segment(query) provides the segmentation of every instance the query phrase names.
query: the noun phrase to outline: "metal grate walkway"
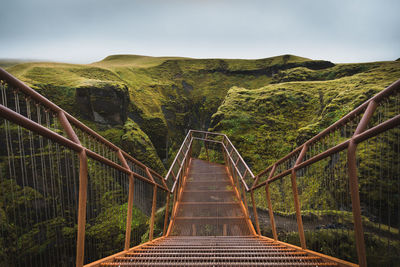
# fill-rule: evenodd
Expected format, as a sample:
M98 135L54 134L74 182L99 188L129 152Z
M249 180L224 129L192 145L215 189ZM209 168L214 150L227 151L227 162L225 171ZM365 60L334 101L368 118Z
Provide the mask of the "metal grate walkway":
M276 266L337 266L335 263L325 262L319 257L310 256L305 252L300 252L295 249L284 246L274 241L250 236L229 236L225 237L221 236L208 237L204 236L199 237L176 236L172 237L167 237L157 242L144 246L137 250L126 254L122 257L116 257L113 262L104 263L100 266L164 266L167 264L174 266Z
M230 180L224 165L217 164L197 159L192 159L190 165L187 179L184 185L182 197L178 203L178 209L170 235L189 236L235 236L250 235L249 225L247 224L245 215L238 200L238 195L235 193L233 184Z
M225 166L197 159L191 159L188 175L184 185L181 197L178 203L176 216L173 220L172 230L169 236L140 247L101 265L102 266L164 266L168 264L175 266L272 266L276 265L285 266L337 266L337 264L288 246L267 238L262 238L254 235L245 213L237 191L227 173Z

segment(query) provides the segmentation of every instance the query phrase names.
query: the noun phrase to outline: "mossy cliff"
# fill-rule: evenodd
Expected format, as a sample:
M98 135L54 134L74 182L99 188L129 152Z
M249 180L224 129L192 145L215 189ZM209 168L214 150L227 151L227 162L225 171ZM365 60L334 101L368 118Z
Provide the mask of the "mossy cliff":
M314 60L288 55L256 60L169 58L161 58L130 55L115 55L89 65L84 65L53 63L25 63L11 66L7 70L74 115L119 145L161 172L165 171L188 129L210 129L228 133L240 150L257 172L268 164L325 127L363 101L388 85L399 77L400 61L357 64L334 64L328 61Z
M383 63L357 64L345 64L318 71L301 68L295 68L282 71L273 76L275 82L257 89L234 87L230 88L223 102L212 117L211 130L228 134L244 157L247 162L251 164L254 171L258 172L333 123L384 88L400 78L400 64L396 62L387 62ZM301 81L279 82L281 80L293 80L296 78Z

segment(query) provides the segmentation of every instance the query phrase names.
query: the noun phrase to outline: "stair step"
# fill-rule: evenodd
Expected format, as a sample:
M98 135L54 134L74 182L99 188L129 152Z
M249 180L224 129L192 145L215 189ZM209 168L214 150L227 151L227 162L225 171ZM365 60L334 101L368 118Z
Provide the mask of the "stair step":
M185 251L169 252L142 251L138 251L133 253L128 253L123 257L140 257L151 256L155 257L159 256L168 257L175 257L179 256L184 257L217 257L221 256L228 257L236 257L240 256L247 257L272 256L305 256L308 254L304 252L295 251L281 252L277 253L276 251L268 251L261 253L258 251L247 251L249 252L237 251L233 252L229 251L221 251L199 252L187 251L183 250Z
M264 257L261 255L257 257L224 257L222 254L219 258L218 256L206 257L187 256L183 257L178 255L175 257L164 257L166 256L156 257L151 256L143 257L116 257L113 259L117 262L135 262L135 263L143 261L150 262L158 262L162 261L171 263L174 262L183 262L181 261L190 262L195 261L204 262L208 261L209 262L222 262L220 261L229 262L233 261L238 262L249 262L262 261L267 262L294 261L301 261L303 262L320 260L320 257L300 256L283 256L279 255L273 256L268 256Z
M236 217L175 217L175 220L192 220L194 223L200 220L242 220L247 219L243 216L238 216Z
M337 266L337 264L328 262L309 263L303 262L291 262L287 263L279 262L270 262L272 263L259 262L243 263L229 262L229 264L225 262L214 262L210 263L196 262L190 262L190 266L208 266L212 265L213 266L239 266L248 267L249 265L254 266L291 266L295 267L306 266ZM138 262L133 264L129 262L110 262L101 264L101 266L138 266ZM169 263L163 262L140 262L140 266L144 266L163 267ZM174 262L173 265L176 266L188 266L188 262Z
M213 206L237 206L240 204L236 202L180 202L180 205L182 205L186 207L191 205L196 206L206 206L204 207Z

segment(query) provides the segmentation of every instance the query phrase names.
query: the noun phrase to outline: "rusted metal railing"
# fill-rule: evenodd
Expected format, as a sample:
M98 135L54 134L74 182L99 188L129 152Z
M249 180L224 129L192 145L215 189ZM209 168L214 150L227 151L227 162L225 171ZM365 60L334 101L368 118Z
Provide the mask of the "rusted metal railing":
M126 250L142 242L142 233L132 238L132 214L134 207L145 212L151 209L148 215L150 218L148 240L153 241L156 207L165 206L167 218L170 192L162 176L98 134L62 109L8 73L0 68L1 94L0 115L3 119L2 132L6 136L2 150L3 160L8 161L7 174L1 180L2 184L12 184L11 197L15 197L20 187L25 192L33 190L35 205L41 201L45 203L46 215L41 214L40 206L35 206L34 213L27 208L32 203L25 195L21 211L27 222L21 222L17 216L9 223L22 226L15 232L10 232L18 243L26 231L35 229L56 220L65 221L64 229L69 226L76 241L75 253L71 250L70 243L66 244L65 237L56 239L53 244L47 244L40 237L32 239L32 246L41 246L41 254L36 258L29 256L23 257L26 251L33 250L28 246L22 247L20 251L14 251L16 258L4 263L16 266L25 266L29 264L44 266L50 266L62 259L70 266L74 258L76 267L110 255L97 248L96 236L88 235L86 230L97 231L90 226L102 223L99 216L106 214L125 225L125 237L120 247L110 248L115 251ZM7 201L5 191L0 202L4 205L16 205ZM116 208L123 208L126 203L126 214L122 216ZM63 183L64 176L72 181L70 185ZM85 266L97 266L98 261ZM104 203L105 196L109 198L108 203ZM75 155L79 159L75 166ZM78 183L75 188L71 189L75 182ZM152 195L151 199L146 199L147 195ZM60 231L54 235L63 235ZM52 215L51 210L58 211ZM75 172L78 176L75 181ZM18 143L13 139L18 138ZM160 200L160 196L166 197Z

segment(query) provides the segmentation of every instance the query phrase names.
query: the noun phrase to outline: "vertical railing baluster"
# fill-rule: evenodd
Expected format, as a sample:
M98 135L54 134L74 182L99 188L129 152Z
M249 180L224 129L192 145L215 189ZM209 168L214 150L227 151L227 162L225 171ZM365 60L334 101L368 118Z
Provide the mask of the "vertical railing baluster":
M357 170L356 155L357 145L354 140L354 136L363 132L366 128L373 114L377 107L377 103L375 101L371 101L368 105L366 110L359 123L350 141L348 148L348 152L347 156L349 181L353 215L354 221L354 227L356 243L356 247L358 256L358 264L361 266L367 266L366 256L364 235L362 221L360 204L359 187L358 181Z
M296 179L296 172L295 168L303 159L306 153L307 149L307 145L303 145L303 147L291 172L291 178L292 190L294 201L294 203L296 214L297 223L301 246L304 249L306 249L306 242L304 232L303 224L301 214L300 202L299 201L297 184Z
M165 236L167 232L168 219L169 211L170 194L170 192L167 192L167 196L165 212L164 223L163 232L163 236Z
M251 190L251 196L253 207L253 213L254 219L256 226L256 228L258 235L261 235L260 227L259 222L258 215L257 211L256 204L254 197L254 192L255 191Z
M129 166L124 156L123 155L121 150L118 150L117 153L119 159L123 166L130 171L129 178L129 188L128 197L127 216L126 223L125 238L125 242L124 249L127 250L130 248L131 231L132 215L133 206L134 190L134 180L133 171Z
M78 227L77 232L76 263L76 267L82 267L84 263L84 256L85 236L86 214L87 195L88 175L88 162L86 152L83 146L82 150L79 154L79 189L78 212ZM82 145L65 114L61 109L58 113L58 118L60 123L67 135L69 139L80 145Z
M269 188L269 184L267 181L265 188L267 202L268 206L268 210L270 219L271 227L273 235L274 240L276 240L277 242L278 238L276 229L276 225L275 223L273 211L272 204L270 196Z
M158 185L154 184L153 193L152 206L152 210L150 224L149 237L149 241L151 241L153 240L154 224L155 214L156 210L157 194L157 186Z

